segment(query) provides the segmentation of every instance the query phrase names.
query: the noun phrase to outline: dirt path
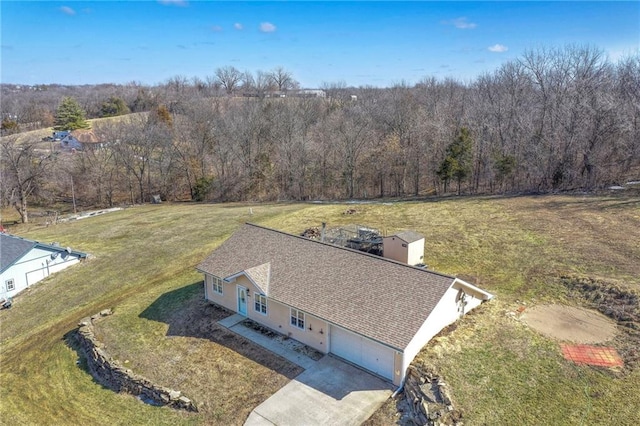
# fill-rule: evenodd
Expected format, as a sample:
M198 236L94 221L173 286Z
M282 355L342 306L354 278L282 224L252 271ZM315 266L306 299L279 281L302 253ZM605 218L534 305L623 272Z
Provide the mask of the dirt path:
M616 333L616 325L614 321L595 311L563 305L538 305L526 310L520 318L528 325L545 336L564 341L587 344L601 343L613 339Z

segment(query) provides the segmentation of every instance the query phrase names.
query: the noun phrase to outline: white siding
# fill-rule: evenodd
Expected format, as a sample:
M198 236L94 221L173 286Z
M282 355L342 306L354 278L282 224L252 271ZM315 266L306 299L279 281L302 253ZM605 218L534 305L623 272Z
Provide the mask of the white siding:
M65 252L60 253L41 248L35 247L0 275L0 297L12 297L21 291L52 274L79 262L79 257ZM13 278L15 285L15 289L11 291L6 290L6 281ZM58 254L52 258L52 253Z
M425 239L423 238L408 244L408 250L407 263L410 265L416 265L424 262L424 249Z
M331 324L330 343L330 352L344 359L362 367L380 376L392 381L394 380L394 358L395 350L365 337L356 334Z
M471 289L465 287L461 281L456 280L443 296L404 351L404 357L402 370L404 375L408 367L420 350L437 334L448 325L453 323L458 320L461 316L479 305L482 301L487 299L486 295L476 293ZM466 305L463 306L459 298L459 293L461 288L465 291L466 295L465 299Z
M425 238L420 239L411 243L407 243L403 240L396 236L383 237L383 257L391 259L411 265L416 265L424 261L424 250Z

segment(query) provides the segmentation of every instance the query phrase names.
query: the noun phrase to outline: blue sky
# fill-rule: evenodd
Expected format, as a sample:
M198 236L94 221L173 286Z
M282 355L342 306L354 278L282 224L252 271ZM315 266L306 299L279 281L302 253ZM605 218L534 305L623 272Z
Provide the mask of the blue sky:
M1 82L22 84L77 84L138 82L155 85L177 75L203 78L213 75L216 68L231 65L242 71L270 70L280 65L290 71L303 87L317 87L324 82L343 82L349 85L387 86L404 81L412 84L427 76L448 77L469 81L484 72L495 70L501 63L520 57L526 49L541 47L561 47L570 43L595 45L605 51L613 62L628 54L638 54L640 47L640 2L432 2L426 1L404 2L228 2L171 0L157 1L4 1L0 2L1 24Z

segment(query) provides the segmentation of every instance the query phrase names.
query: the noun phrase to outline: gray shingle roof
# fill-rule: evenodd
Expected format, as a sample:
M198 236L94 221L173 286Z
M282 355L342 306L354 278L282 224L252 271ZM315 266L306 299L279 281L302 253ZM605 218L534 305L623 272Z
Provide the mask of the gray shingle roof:
M419 240L425 238L424 236L414 231L404 231L397 233L390 236L395 236L407 243L411 243Z
M258 266L268 264L270 275L268 293L269 297L400 350L405 348L449 287L453 284L455 278L353 250L335 246L246 223L198 266L199 270L224 278L252 268L251 274L264 278L263 268L253 269Z
M47 249L56 252L64 252L67 248L44 243L43 243L4 233L0 233L0 272L3 272L11 266L22 257L29 252L32 248L37 247ZM74 250L70 252L71 254L82 258L86 258L88 254Z
M2 233L0 233L0 272L4 272L4 271L32 249L37 243L34 241L28 240Z

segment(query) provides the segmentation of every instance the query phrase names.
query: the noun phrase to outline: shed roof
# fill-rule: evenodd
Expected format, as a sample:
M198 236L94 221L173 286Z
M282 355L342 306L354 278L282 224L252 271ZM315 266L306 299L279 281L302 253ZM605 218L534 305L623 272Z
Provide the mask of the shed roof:
M394 236L402 240L407 243L411 243L425 238L423 235L418 233L414 231L406 230L408 231L404 231L390 235L389 237L394 237Z
M453 277L403 264L392 260L246 223L198 266L199 270L223 278L228 278L243 272L261 282L268 280L267 297L297 308L335 324L400 350L404 350L447 290L456 281Z

